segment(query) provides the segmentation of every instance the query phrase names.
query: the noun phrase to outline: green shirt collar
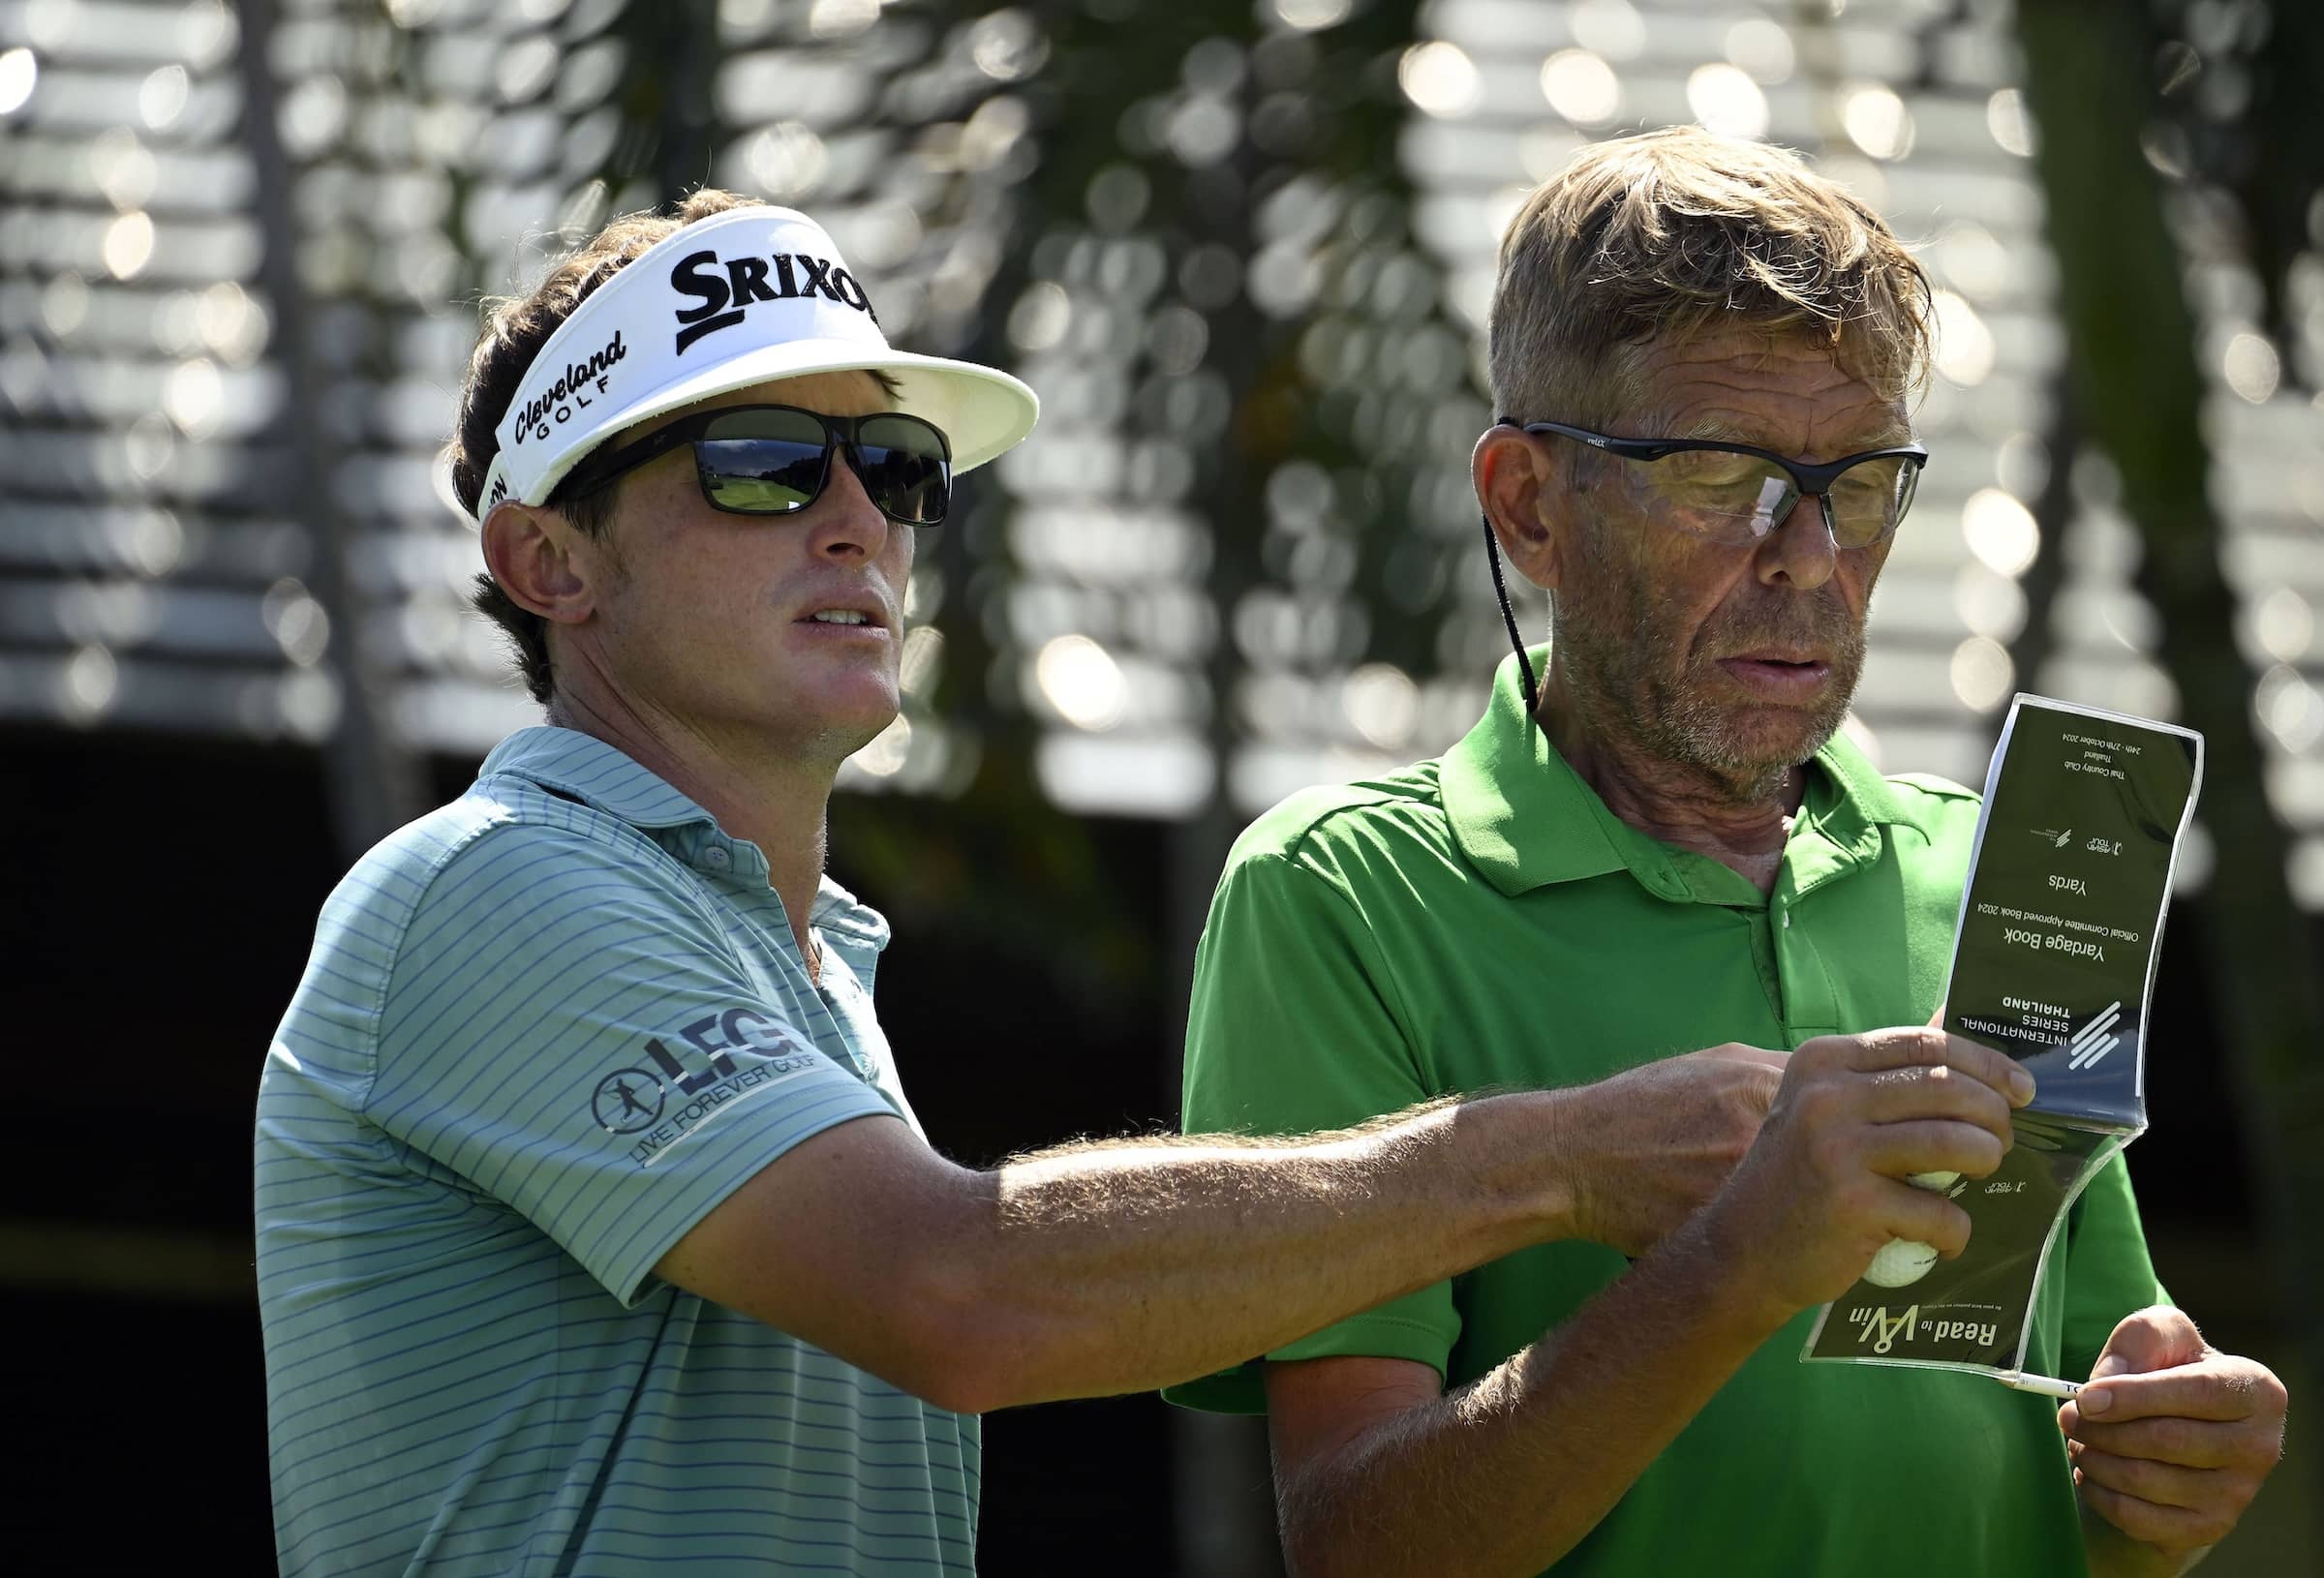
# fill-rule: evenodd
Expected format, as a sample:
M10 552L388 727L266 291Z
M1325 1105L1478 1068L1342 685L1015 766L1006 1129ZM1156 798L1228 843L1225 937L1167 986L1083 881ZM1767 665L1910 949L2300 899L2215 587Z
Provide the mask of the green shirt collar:
M1545 734L1527 719L1514 654L1499 666L1484 715L1441 761L1441 794L1455 837L1472 864L1506 895L1628 868L1649 892L1677 902L1705 897L1705 860L1664 844L1621 821L1552 747ZM1812 834L1840 852L1854 854L1876 840L1879 825L1911 821L1892 789L1852 743L1838 733L1813 759L1816 768L1787 859L1796 859L1800 837ZM1536 674L1546 674L1548 648L1530 652Z

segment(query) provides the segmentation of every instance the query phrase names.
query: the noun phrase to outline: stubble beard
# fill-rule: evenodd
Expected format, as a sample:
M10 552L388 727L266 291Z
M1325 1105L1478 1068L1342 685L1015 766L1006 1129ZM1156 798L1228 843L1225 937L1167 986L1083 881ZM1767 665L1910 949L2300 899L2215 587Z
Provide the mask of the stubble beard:
M1866 649L1863 627L1833 595L1784 595L1758 608L1715 616L1689 639L1681 631L1683 613L1671 598L1634 585L1627 597L1601 597L1558 607L1555 639L1576 682L1575 699L1594 734L1709 781L1739 805L1759 803L1781 792L1792 770L1819 751L1844 722L1860 676ZM1763 644L1814 646L1830 652L1830 683L1813 708L1793 709L1719 699L1733 683L1717 666L1716 657Z

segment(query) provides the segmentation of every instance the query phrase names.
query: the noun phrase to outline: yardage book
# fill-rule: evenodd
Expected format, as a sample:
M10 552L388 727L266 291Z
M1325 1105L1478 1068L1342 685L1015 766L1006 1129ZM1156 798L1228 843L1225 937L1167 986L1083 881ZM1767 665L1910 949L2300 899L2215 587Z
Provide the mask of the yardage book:
M2148 1004L2175 865L2201 781L2203 738L2187 729L2020 693L2011 707L1987 775L1945 1000L1944 1028L2021 1060L2037 1082L2034 1103L2014 1115L2015 1145L1989 1179L1924 1173L1912 1181L1947 1193L1973 1221L1969 1247L1949 1264L1924 1245L1891 1242L1860 1282L1820 1314L1802 1358L1960 1369L2015 1377L2022 1367L2041 1268L2068 1207L2095 1172L2148 1126L2142 1082Z

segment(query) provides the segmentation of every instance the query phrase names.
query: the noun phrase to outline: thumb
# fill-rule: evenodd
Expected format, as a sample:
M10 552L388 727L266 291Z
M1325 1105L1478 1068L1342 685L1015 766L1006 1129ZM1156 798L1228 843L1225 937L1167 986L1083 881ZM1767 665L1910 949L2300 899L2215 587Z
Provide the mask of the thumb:
M1763 1122L1771 1112L1790 1057L1790 1052L1737 1045L1723 1050L1728 1060L1768 1071L1744 1084L1744 1093L1750 1109L1758 1119Z
M2141 1374L2193 1362L2202 1356L2207 1348L2192 1321L2180 1310L2158 1306L2130 1314L2116 1325L2091 1374L2093 1382L2123 1375Z

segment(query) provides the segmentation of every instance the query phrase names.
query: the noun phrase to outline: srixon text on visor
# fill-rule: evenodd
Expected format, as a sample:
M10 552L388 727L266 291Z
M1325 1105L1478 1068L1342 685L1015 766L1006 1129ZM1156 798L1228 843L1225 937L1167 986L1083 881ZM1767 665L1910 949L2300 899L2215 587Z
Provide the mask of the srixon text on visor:
M697 298L699 305L677 310L674 354L683 355L692 344L711 333L742 322L752 303L818 295L863 312L876 324L877 319L860 283L832 260L802 254L779 254L723 258L707 249L683 258L672 269L669 283L679 293Z

